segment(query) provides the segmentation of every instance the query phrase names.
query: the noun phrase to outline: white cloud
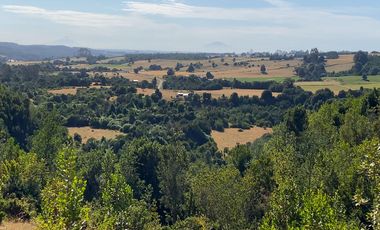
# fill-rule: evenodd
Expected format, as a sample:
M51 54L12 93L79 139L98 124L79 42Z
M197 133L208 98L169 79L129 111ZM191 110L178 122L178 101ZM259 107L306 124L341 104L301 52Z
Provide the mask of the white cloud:
M211 7L198 6L180 3L175 0L167 0L160 3L153 3L137 1L128 1L124 2L125 6L123 10L130 13L145 15L161 16L169 18L209 19L217 20L238 21L247 21L253 24L257 23L270 24L276 23L288 26L303 24L307 22L314 21L318 23L318 21L329 21L334 24L338 23L347 24L341 20L343 15L345 20L361 20L365 19L369 21L375 21L377 20L367 17L361 17L354 14L347 15L342 12L338 12L333 9L325 9L298 7L283 0L263 0L271 5L267 7L253 8L233 8ZM333 20L340 20L337 22Z
M145 15L157 15L174 18L193 18L206 19L229 20L245 20L252 19L254 16L257 20L264 17L267 18L268 13L271 13L272 9L265 8L263 9L246 9L238 8L232 9L217 7L210 7L194 6L174 1L168 1L160 3L153 3L132 1L124 2L125 6L124 11L129 12L137 13ZM276 15L271 15L275 18L276 18ZM276 0L269 0L272 1L278 1Z
M219 39L223 38L224 41L235 42L235 47L241 44L246 47L255 47L259 46L268 48L273 47L286 49L290 47L295 49L308 48L316 46L327 49L343 49L343 45L352 44L351 47L357 47L364 44L358 41L367 41L373 44L373 40L380 39L380 31L372 28L380 28L380 21L374 18L363 16L353 13L338 12L334 9L303 7L291 4L286 1L280 0L262 0L270 4L266 7L254 8L230 8L197 6L181 3L174 0L157 3L152 3L137 1L130 1L124 2L126 12L132 12L137 14L157 16L171 20L174 18L185 19L213 20L217 21L222 20L233 22L232 24L214 23L211 25L196 23L196 26L187 28L188 34L194 39L191 34L202 34L203 37ZM181 20L176 22L181 25Z
M345 32L354 32L357 28L366 29L372 33L380 34L380 32L374 32L372 28L380 27L380 21L370 17L358 16L354 14L346 14L343 12L338 12L333 9L309 8L296 6L282 0L262 0L271 4L271 6L259 8L233 8L211 7L195 6L177 2L176 0L172 0L159 3L153 3L133 1L124 2L125 6L124 11L144 15L151 15L160 16L168 18L208 19L217 20L237 21L242 21L255 27L259 26L264 27L270 27L274 28L279 27L295 30L299 30L299 33L317 28L325 27L327 29L332 29L331 33L335 33L335 31Z
M276 7L281 7L285 8L286 7L290 7L291 5L290 3L282 0L263 0L266 2Z
M119 27L132 26L138 21L140 25L144 20L141 20L136 17L130 17L113 15L92 13L75 11L61 10L49 10L37 7L32 6L12 5L5 5L1 8L7 12L26 15L46 19L57 23L69 25L74 26L97 27L110 27L114 26Z
M20 28L30 31L28 36L32 36L28 41L37 41L51 35L50 41L75 34L75 41L83 46L160 50L172 50L194 51L206 44L216 41L221 40L237 51L242 51L252 48L258 50L297 49L305 49L313 47L318 47L322 49L364 49L371 46L375 47L380 37L380 31L373 28L380 28L380 22L374 18L362 16L350 10L343 10L301 7L282 0L260 0L269 3L266 7L254 8L236 8L210 7L191 5L172 0L168 0L155 3L137 0L124 2L120 15L102 14L76 11L58 10L52 10L31 6L7 5L2 7L4 11L12 13L46 20L65 25L57 28L51 25L38 28L28 27L28 20L23 21L19 28L11 25L3 34L8 38L17 37L26 39L24 31L20 32ZM3 19L7 19L8 15L3 14ZM177 20L179 19L198 19L196 20ZM193 21L192 25L189 21Z

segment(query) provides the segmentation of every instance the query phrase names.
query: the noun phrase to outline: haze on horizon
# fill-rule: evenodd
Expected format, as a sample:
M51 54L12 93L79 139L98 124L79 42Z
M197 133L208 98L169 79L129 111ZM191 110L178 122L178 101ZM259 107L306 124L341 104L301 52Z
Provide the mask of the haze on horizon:
M172 51L242 52L252 50L259 51L292 50L309 49L317 46L320 50L378 50L380 37L380 14L380 2L369 0L358 1L352 0L321 1L281 0L212 0L207 2L199 0L117 0L103 1L75 0L57 1L33 0L0 0L0 40L25 44L55 44L106 49L122 49Z

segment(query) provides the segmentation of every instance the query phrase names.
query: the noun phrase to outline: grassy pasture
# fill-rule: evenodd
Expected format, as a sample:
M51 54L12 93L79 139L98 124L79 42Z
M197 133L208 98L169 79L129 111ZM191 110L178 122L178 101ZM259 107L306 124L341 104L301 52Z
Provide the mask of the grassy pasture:
M162 92L162 97L166 100L171 100L175 98L178 92L186 92L188 91L171 90L160 90L161 94ZM137 94L147 95L148 96L152 95L155 91L155 89L145 89L137 88Z
M212 72L216 78L222 79L225 78L239 78L262 77L275 77L279 76L290 77L294 75L293 71L296 66L300 65L301 61L300 60L280 61L271 61L267 59L248 58L244 57L236 58L236 62L247 62L254 67L251 68L243 66L234 66L233 58L227 56L222 63L221 58L217 58L208 60L185 60L187 61L155 59L150 62L145 60L141 61L137 61L131 65L117 65L101 63L93 65L83 64L72 66L79 68L90 68L102 66L112 69L114 68L124 72L133 73L133 69L141 66L146 69L153 64L159 65L163 68L174 68L178 62L186 66L179 71L178 70L177 75L189 76L191 73L186 72L187 66L191 63L196 63L200 62L203 66L195 71L194 74L201 76L205 76L207 72ZM166 74L166 71L146 71L142 74L150 76L162 76ZM260 67L262 64L266 65L269 73L266 75L261 74ZM212 67L212 63L219 65L214 68ZM228 63L228 66L223 64Z
M186 66L176 73L179 75L187 76L191 74L186 72L187 66L191 63L196 63L200 62L203 65L202 68L196 70L194 74L201 76L205 76L207 72L212 72L217 79L231 79L236 78L240 80L254 81L254 79L258 79L258 81L270 80L274 80L278 78L278 82L289 77L294 77L294 68L302 64L302 60L298 59L285 61L285 60L278 61L265 58L260 58L240 57L236 58L235 62L248 62L251 67L245 66L234 66L234 62L232 57L225 57L222 63L222 58L215 58L207 60L177 60L155 59L150 61L146 60L137 61L133 64L107 64L108 61L113 60L123 60L125 57L117 57L100 61L96 64L91 65L87 64L79 64L70 66L73 68L81 68L88 69L96 67L106 67L110 69L117 69L122 76L131 79L136 78L149 81L155 77L159 77L166 74L166 70L160 71L143 71L138 74L134 74L133 69L141 66L146 69L153 64L159 65L163 68L174 68L178 62ZM327 60L326 69L330 72L337 72L351 69L353 62L353 55L342 55L337 59L333 59ZM8 64L17 65L28 65L41 63L41 61L18 61ZM260 66L265 64L268 74L265 75L260 72ZM83 58L71 58L75 61L84 60ZM216 68L212 67L212 62L218 65ZM110 73L110 77L115 76ZM224 65L226 63L229 65Z
M340 59L329 59L326 64L326 70L329 72L334 72L332 71L338 72L343 71L350 70L354 64L353 57L355 55L342 55L338 58Z
M266 128L266 129L258 127L254 127L248 130L243 130L243 132L240 132L240 129L236 128L228 128L223 131L225 132L212 131L212 137L216 143L219 150L222 151L226 148L232 148L236 146L238 144L245 144L249 142L252 142L259 138L268 133L272 133L272 129L270 128Z
M26 222L10 222L6 221L1 225L0 226L0 230L33 230L37 228L34 224Z
M219 98L223 96L229 97L235 92L240 96L250 96L248 97L257 96L259 97L263 94L261 93L265 90L244 89L236 89L224 88L226 89L216 90L205 90L195 91L193 92L202 96L204 92L205 93L211 93L212 97L215 98ZM191 91L183 90L169 90L163 89L165 90L160 90L164 99L168 100L172 100L176 98L177 93L188 93ZM137 94L150 95L148 96L152 95L155 91L154 89L144 89L138 88L137 90ZM273 93L273 96L277 96L280 94L278 93Z
M121 135L126 135L122 133L114 130L100 129L93 129L90 127L68 127L69 135L73 137L75 133L79 134L82 138L82 142L85 143L91 138L93 138L97 140L101 140L103 137L107 139L113 139Z
M48 93L56 95L76 95L79 88L82 88L80 87L74 87L70 88L65 88L61 89L49 90Z
M88 87L68 87L60 89L48 90L48 93L56 95L76 95L78 91L78 90L87 89L95 89L110 88L110 86L102 86L96 85L92 85Z
M342 90L355 89L360 89L360 87L367 88L380 88L380 76L368 76L368 81L363 81L361 77L362 76L347 76L343 77L325 78L320 82L297 82L296 85L297 85L308 91L314 92L320 89L328 88L337 93Z
M178 62L186 66L176 73L178 75L187 76L191 74L185 71L190 63L196 63L200 62L203 66L195 71L194 74L201 76L205 76L207 72L212 72L217 79L231 79L235 78L244 81L262 81L271 80L282 81L287 78L294 78L294 68L302 64L302 59L289 60L287 61L283 60L279 61L259 58L241 57L236 58L235 62L248 62L250 66L234 66L233 57L225 57L222 63L221 57L208 60L177 60L155 59L151 60L150 62L146 60L137 61L133 64L130 65L126 64L107 64L104 60L95 65L81 64L72 67L82 68L105 67L119 70L119 76L125 77L132 80L146 80L150 81L155 77L160 77L166 74L166 70L158 71L142 71L138 74L136 74L132 70L140 66L146 69L153 64L159 65L163 68L174 68ZM327 60L326 69L330 72L335 71L335 72L352 69L353 61L353 55L341 55L339 59ZM260 71L260 65L265 65L267 69L268 74L262 74ZM113 72L107 75L110 77L116 76ZM212 62L218 65L216 68L212 67ZM228 63L228 65L223 64Z

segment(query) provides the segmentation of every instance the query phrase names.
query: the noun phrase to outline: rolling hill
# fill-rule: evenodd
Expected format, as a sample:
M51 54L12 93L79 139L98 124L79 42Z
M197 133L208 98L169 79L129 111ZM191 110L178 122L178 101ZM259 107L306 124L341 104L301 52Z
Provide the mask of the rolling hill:
M75 56L80 48L78 47L71 47L60 45L21 45L14 43L4 42L0 42L0 56L6 57L10 59L25 60L39 60L51 58L58 58ZM112 57L113 56L121 56L127 53L135 53L138 51L126 51L102 50L90 49L93 55L104 55Z

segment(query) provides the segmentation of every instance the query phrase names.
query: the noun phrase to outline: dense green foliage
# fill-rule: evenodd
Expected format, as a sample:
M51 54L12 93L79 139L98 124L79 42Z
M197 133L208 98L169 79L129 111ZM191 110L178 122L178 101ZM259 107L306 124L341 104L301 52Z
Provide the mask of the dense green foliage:
M380 56L376 53L375 52L370 54L367 52L362 51L358 51L354 56L354 64L350 70L338 72L329 73L329 75L333 77L348 76L354 75L357 76L362 76L363 81L368 81L368 77L366 76L375 76L379 74L380 74Z
M295 69L296 74L303 80L306 81L320 81L323 76L324 78L327 74L327 72L325 68L325 56L319 53L318 49L312 49L310 53L309 54L304 56L303 60L303 64Z
M374 55L370 55L366 52L360 51L359 52L355 54L354 59L355 64L351 70L353 74L365 76L368 75L378 75L380 72L380 56Z
M228 97L212 98L210 94L191 95L184 100L165 101L159 89L150 96L136 95L136 84L119 78L110 79L73 75L89 83L95 79L105 80L101 83L111 87L99 89L83 88L75 95L54 95L47 93L48 86L39 81L62 76L54 74L55 70L42 70L38 67L35 79L23 83L27 91L19 91L16 78L26 80L28 74L17 71L25 67L2 66L0 77L3 84L0 89L0 220L4 218L35 221L40 229L264 229L379 229L380 174L379 170L380 120L380 93L376 90L344 92L336 96L328 89L311 94L287 81L281 85L281 95L275 98L270 90L264 91L261 97L242 97L235 93ZM249 128L253 125L274 127L274 133L251 143L220 152L210 135L211 130L222 130L228 127ZM69 138L65 126L88 126L118 130L127 134L112 140L91 140L81 144L81 137ZM181 85L181 80L167 78L170 84ZM229 84L243 84L235 80Z
M29 107L29 100L20 96L20 95L12 92L6 88L0 85L0 128L5 130L16 139L16 140L21 146L25 146L27 137L30 133L33 124L31 123Z
M275 81L264 81L242 82L235 79L232 81L220 79L213 79L214 77L209 71L205 78L199 77L195 75L187 76L176 76L168 75L165 79L165 81L163 85L164 89L187 90L219 90L225 88L225 87L239 89L260 89L269 90L275 92L282 92L284 88L285 88L293 83L289 80L288 80L283 83L279 83Z

